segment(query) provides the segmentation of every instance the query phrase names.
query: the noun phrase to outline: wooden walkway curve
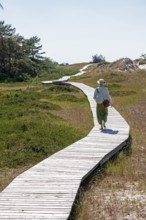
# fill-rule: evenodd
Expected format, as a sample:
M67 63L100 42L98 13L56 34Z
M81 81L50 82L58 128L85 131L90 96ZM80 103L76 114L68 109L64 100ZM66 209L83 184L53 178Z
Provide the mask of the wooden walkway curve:
M68 219L80 185L83 180L100 164L104 163L125 145L129 135L129 126L119 113L113 108L109 108L109 112L107 128L100 132L96 117L96 105L93 99L94 88L88 86L81 83L69 82L73 86L77 87L83 91L87 97L93 114L94 126L93 128L86 137L72 144L66 148L54 154L20 175L11 182L0 194L0 220L19 220L23 219L28 220L64 220ZM68 79L64 78L64 83Z

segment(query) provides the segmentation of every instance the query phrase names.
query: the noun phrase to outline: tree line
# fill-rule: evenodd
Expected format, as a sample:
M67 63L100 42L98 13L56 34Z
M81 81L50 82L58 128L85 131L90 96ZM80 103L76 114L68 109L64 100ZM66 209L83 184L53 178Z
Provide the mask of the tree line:
M92 56L92 63L101 63L106 62L105 57L101 54L96 54Z
M36 36L30 37L32 38L27 39L20 35L16 33L16 29L2 21L0 21L0 81L23 81L27 80L31 77L35 77L43 71L45 71L51 65L55 65L55 62L48 58L43 56L44 52L42 52L42 45L40 44L40 40L41 39Z
M53 72L54 73L59 70L55 68L58 63L53 61L49 58L44 56L45 52L42 51L42 46L40 42L40 38L36 36L31 37L28 39L25 38L19 34L16 33L16 29L11 26L13 25L7 24L6 25L4 21L0 21L0 82L19 81L26 81L32 78L33 77L39 76L43 73L47 73L49 74ZM97 54L92 57L92 62L94 63L105 62L105 58L100 54L100 55Z

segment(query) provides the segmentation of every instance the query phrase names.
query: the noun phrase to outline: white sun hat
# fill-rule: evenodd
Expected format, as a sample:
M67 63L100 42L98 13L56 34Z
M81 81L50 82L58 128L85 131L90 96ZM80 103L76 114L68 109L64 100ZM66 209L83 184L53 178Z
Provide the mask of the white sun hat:
M104 84L105 83L104 79L100 79L96 82L99 84Z

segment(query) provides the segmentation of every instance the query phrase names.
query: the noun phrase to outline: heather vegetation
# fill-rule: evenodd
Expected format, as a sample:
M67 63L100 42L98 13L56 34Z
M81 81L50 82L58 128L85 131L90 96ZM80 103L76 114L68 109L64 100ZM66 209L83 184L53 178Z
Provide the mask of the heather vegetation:
M43 85L39 82L40 78L31 83L32 84L24 83L1 84L0 93L0 100L1 104L0 113L0 152L1 150L0 159L0 188L1 190L16 176L23 171L46 158L57 151L58 151L85 136L86 136L92 127L92 119L90 109L86 98L81 91L71 86Z

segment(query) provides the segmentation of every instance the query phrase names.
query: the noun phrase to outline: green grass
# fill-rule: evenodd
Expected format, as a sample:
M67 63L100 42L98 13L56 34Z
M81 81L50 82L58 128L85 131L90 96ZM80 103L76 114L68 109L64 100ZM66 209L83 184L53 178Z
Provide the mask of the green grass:
M0 97L1 108L0 109L0 163L0 169L1 173L0 178L0 189L2 189L17 175L21 172L48 157L57 151L58 151L87 135L87 134L91 129L93 125L91 113L87 100L83 93L77 89L71 86L49 85L44 86L36 82L28 86L26 83L9 85L5 85L1 84Z
M75 74L80 71L79 70L76 66L76 68L69 68L68 66L66 67L57 66L57 67L50 69L46 72L43 72L39 77L39 79L43 80L47 79L48 80L55 80L60 78L64 76L64 75L66 76L70 76Z

